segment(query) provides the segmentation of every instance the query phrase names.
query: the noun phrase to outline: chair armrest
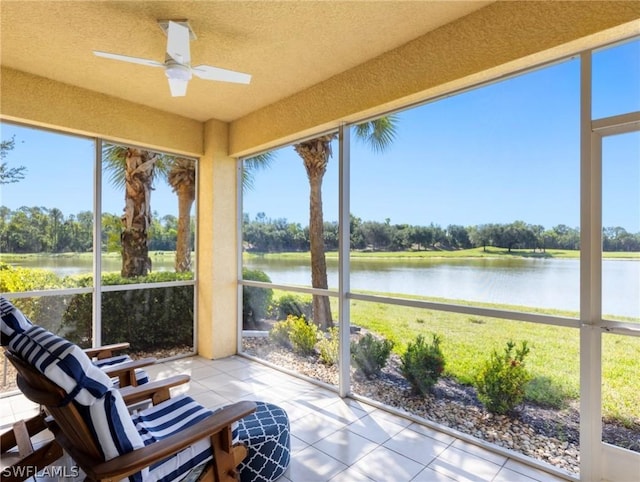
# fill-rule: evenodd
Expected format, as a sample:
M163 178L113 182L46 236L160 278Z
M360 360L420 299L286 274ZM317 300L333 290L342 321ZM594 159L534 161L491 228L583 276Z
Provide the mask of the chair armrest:
M24 430L25 428L27 437L31 437L49 428L45 422L45 416L43 412L40 412L39 414L29 419L24 421ZM4 453L18 445L19 434L15 426L0 435L0 453L4 454Z
M70 452L73 459L77 461L90 478L97 480L106 479L119 480L137 472L184 449L197 441L214 435L229 427L234 422L248 415L256 410L256 403L248 401L242 401L224 408L201 422L167 438L102 463L92 466L90 461L80 452Z
M130 343L125 342L125 343L112 344L99 347L93 348L84 349L85 353L91 358L95 357L99 359L108 358L114 356L113 352L121 351L130 347Z
M177 375L172 377L138 386L127 386L119 390L126 405L129 405L151 399L154 405L170 399L170 388L181 385L190 381L190 376L186 375Z
M145 358L143 359L135 360L118 364L117 365L102 367L103 371L110 377L118 377L120 383L120 387L131 386L137 386L137 380L135 374L135 369L155 364L157 360L154 358Z

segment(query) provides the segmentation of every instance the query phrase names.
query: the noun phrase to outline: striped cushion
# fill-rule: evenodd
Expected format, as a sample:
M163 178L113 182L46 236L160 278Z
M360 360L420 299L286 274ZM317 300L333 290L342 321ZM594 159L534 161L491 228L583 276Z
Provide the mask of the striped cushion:
M10 342L9 348L47 377L51 381L60 387L67 393L69 402L74 402L94 437L106 460L145 446L133 423L131 417L119 391L113 388L109 377L91 362L86 353L77 346L34 324L30 329L13 337ZM143 480L143 475L139 474L131 480Z
M145 444L149 445L181 431L212 415L211 411L203 407L186 395L181 395L160 404L144 410L134 415L133 420ZM149 474L144 481L156 481L167 482L181 479L193 468L209 461L212 457L210 439L206 437L177 454L151 466ZM238 434L236 423L233 432L235 444Z
M95 359L91 362L96 366L103 370L115 367L115 366L132 361L131 357L127 355L119 355L108 358L100 359ZM146 371L142 369L135 369L135 374L138 386L149 382L149 377ZM111 380L114 387L119 389L119 379L114 376Z
M1 339L1 346L8 346L11 340L16 334L25 332L27 330L32 326L32 322L19 310L10 302L4 297L0 297Z

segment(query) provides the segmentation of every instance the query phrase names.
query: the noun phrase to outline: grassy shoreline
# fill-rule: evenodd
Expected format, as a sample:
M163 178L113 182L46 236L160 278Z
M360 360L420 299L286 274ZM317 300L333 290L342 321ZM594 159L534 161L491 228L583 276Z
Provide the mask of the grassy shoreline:
M409 259L470 258L495 258L499 259L510 258L557 259L580 259L580 250L567 250L549 249L543 252L521 249L514 249L510 253L507 249L488 247L486 249L480 248L447 251L443 250L409 251L390 252L386 251L350 251L350 257L361 259ZM243 257L247 259L258 258L273 259L277 258L284 259L302 259L306 260L310 258L309 252L256 253L250 253L244 252ZM611 259L640 260L640 252L604 252L602 258ZM337 258L339 252L331 251L326 253L326 258Z
M512 258L555 259L580 259L580 250L570 250L548 249L544 252L525 249L513 249L510 253L507 249L491 247L484 248L480 247L462 250L386 251L350 251L350 257L361 259L405 259L474 258L495 258L499 259ZM0 261L6 262L14 260L34 259L40 257L92 259L93 253L79 253L70 252L66 253L0 253ZM289 259L310 260L310 252L295 252L255 253L243 252L243 259ZM640 260L640 252L603 252L603 259ZM151 258L175 256L175 251L152 251L148 253ZM120 252L101 253L103 258L120 259ZM326 258L338 259L338 251L327 251Z

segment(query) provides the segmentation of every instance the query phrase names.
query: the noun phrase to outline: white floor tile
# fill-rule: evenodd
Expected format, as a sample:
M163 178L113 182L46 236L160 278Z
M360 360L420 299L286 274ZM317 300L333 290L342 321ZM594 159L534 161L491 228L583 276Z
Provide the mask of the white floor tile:
M450 446L437 458L428 467L440 473L462 482L488 482L492 481L499 471L501 466L472 454Z
M435 439L446 444L450 444L456 440L456 438L450 435L431 428L417 423L412 423L408 428L422 434Z
M562 482L566 480L555 476L545 471L533 467L512 459L510 459L504 464L504 468L526 476L532 479L543 482Z
M296 437L293 435L290 436L291 449L291 453L293 454L306 448L309 447L309 444Z
M451 482L457 480L435 471L431 467L427 467L417 475L411 482Z
M452 447L456 448L484 459L492 462L501 466L507 461L507 457L503 455L496 453L484 448L474 444L458 439L453 442Z
M243 358L239 357L229 357L227 358L219 359L213 361L212 366L221 371L227 372L240 369L249 365L251 362Z
M305 442L311 444L313 444L324 438L343 427L344 425L333 422L326 418L313 413L310 413L291 423L291 433Z
M381 482L406 482L410 481L419 473L423 470L425 466L410 459L394 451L382 446L380 446L362 458L351 467L362 472L374 481Z
M292 457L290 466L284 475L293 482L325 482L329 480L339 473L345 470L347 466L335 459L315 448L311 446L303 450L298 452Z
M195 394L192 398L200 404L205 407L209 409L216 409L222 406L230 404L231 402L230 400L209 391L210 392L206 392Z
M310 413L315 412L311 407L295 403L295 401L280 401L276 404L284 409L287 413L290 423ZM263 392L260 392L255 395L259 396L263 395Z
M370 440L376 443L381 444L404 429L404 426L379 418L373 418L372 414L368 414L347 426L349 430Z
M352 465L379 446L375 443L346 429L342 429L335 432L314 444L315 447L327 454L347 465Z
M324 407L317 410L318 413L328 417L346 425L351 423L367 415L367 412L359 408L350 405L340 398L336 398L334 402Z
M414 460L415 461L424 465L428 465L431 461L441 454L449 445L421 434L413 430L406 428L386 442L385 441L384 446Z
M531 478L527 476L511 470L510 469L502 468L495 478L494 477L493 482L539 482L539 480Z
M330 482L372 482L374 481L361 472L353 468L348 468L337 475L330 480Z

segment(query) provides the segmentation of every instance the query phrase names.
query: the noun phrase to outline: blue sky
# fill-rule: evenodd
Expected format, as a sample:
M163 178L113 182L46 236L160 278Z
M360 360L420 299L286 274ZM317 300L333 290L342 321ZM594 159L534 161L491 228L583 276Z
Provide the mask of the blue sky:
M549 228L558 224L579 227L579 60L572 60L399 113L396 140L383 154L375 154L358 140L352 140L351 164L351 212L362 219L415 224L464 225L521 220ZM2 124L2 140L15 136L16 147L6 159L10 166L26 165L28 169L25 180L17 184L0 186L0 202L11 209L26 206L58 207L66 216L92 209L93 143L89 140L6 124ZM632 232L640 232L640 133L607 139L605 146L604 173L604 226L621 226ZM308 218L308 183L301 161L291 148L280 149L270 168L257 174L254 189L245 195L243 210L253 218L258 212L306 225ZM593 117L598 118L640 109L640 40L594 54ZM324 180L324 214L326 220L336 220L338 212L337 147ZM152 209L161 215L178 213L176 197L164 183L157 183L152 196ZM104 182L103 210L119 215L123 204L123 194Z
M573 60L402 112L398 116L397 138L384 154L375 154L358 140L352 140L351 167L351 212L362 219L426 225L432 222L445 227L450 224L470 225L493 222L506 223L518 220L550 227L560 224L579 227L579 61ZM302 162L290 146L279 150L270 168L257 174L254 189L246 194L243 209L252 218L261 211L271 218L284 218L304 225L308 223L308 184ZM604 226L621 226L632 232L640 232L640 135L634 134L608 140L605 146L604 173ZM640 109L640 41L594 55L594 88L593 118L599 118ZM325 220L336 220L338 212L338 173L336 147L325 177L323 195Z

